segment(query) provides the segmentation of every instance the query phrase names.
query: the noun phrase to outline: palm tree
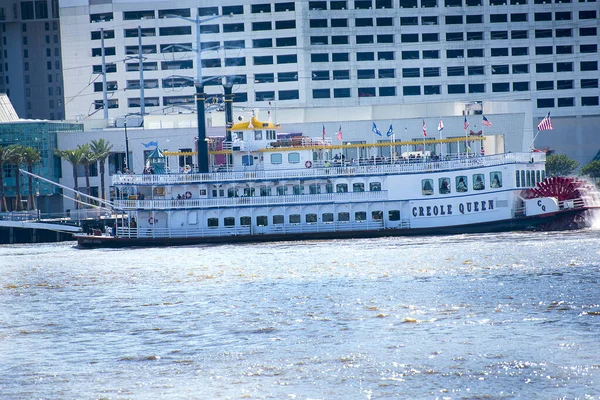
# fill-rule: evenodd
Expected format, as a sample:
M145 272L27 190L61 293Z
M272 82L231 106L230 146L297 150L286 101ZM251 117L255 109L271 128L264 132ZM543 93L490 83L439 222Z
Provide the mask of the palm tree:
M90 193L90 165L96 162L96 161L92 152L89 144L85 144L83 145L78 145L77 148L82 154L81 164L83 164L84 168L84 172L86 184L86 193L89 197ZM89 202L89 198L85 200Z
M21 175L19 169L20 166L23 162L23 155L25 147L20 145L10 145L8 148L8 153L7 162L12 165L15 171L15 181L16 189L15 202L16 200L15 210L18 211L22 209L21 199L20 176Z
M38 149L31 147L25 147L23 154L23 162L27 165L27 169L29 173L33 173L33 166L41 161L41 155ZM35 198L35 194L33 188L33 177L29 174L28 176L29 197L28 206L29 210L36 209Z
M75 149L70 149L62 150L55 149L55 154L59 157L63 158L72 164L73 169L74 189L77 193L79 188L78 185L78 177L77 166L82 162L83 155L79 148ZM75 208L78 209L79 205L78 201L75 201ZM77 199L78 195L76 193L75 198Z
M103 138L91 141L91 149L95 157L99 162L100 175L101 181L101 195L100 197L104 200L106 200L105 191L105 165L106 159L110 154L111 148L112 150L112 145Z
M8 147L4 147L0 146L0 213L3 209L8 212L8 210L4 188L4 170L3 166L8 161L10 149Z

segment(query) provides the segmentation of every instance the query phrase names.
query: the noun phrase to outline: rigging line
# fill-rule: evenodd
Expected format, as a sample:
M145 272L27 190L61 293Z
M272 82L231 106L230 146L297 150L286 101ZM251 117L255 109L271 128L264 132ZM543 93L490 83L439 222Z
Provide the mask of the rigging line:
M65 106L80 95L83 91L93 84L101 75L97 75L94 79L89 82L85 87L68 101L65 104Z

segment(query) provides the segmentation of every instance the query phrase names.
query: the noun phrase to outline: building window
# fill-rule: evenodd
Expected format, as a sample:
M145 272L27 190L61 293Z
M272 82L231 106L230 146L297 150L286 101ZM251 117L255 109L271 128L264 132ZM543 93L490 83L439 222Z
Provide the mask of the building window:
M440 95L441 93L441 86L439 85L424 85L424 95Z
M505 14L490 14L490 23L506 23L507 21L507 15Z
M357 61L372 61L376 58L375 57L373 52L358 52L357 55Z
M273 91L259 91L255 92L255 100L258 101L271 101L275 100L275 92Z
M528 31L526 30L515 30L511 31L511 39L516 39L514 40L521 39L527 39L528 37Z
M555 102L554 103L554 98L550 98L548 99L537 99L537 108L554 108Z
M296 46L297 42L296 41L296 37L288 37L284 38L276 38L276 47L281 47Z
M573 52L573 47L570 45L562 45L560 46L556 46L556 54L572 54Z
M349 44L349 37L347 36L332 36L331 39L331 44L334 45L345 45Z
M447 59L464 58L464 50L462 49L458 49L456 50L446 50L446 57Z
M278 74L278 82L291 82L298 81L298 77L297 72L281 72L279 73Z
M581 105L584 106L598 106L599 104L599 100L598 96L590 96L586 97L581 97Z
M344 18L340 19L338 18L335 18L331 19L331 27L334 28L339 28L348 27L348 20Z
M155 18L155 14L154 10L146 10L142 11L129 11L123 12L123 20L136 20L149 19L153 19Z
M330 89L313 89L312 93L313 98L316 99L330 98L331 96L331 94Z
M422 55L423 59L439 59L439 50L423 50Z
M468 49L467 52L467 56L470 58L480 58L484 57L484 53L483 49Z
M599 87L598 83L598 79L581 79L580 84L582 89L586 89L597 88Z
M597 71L598 69L598 62L596 61L583 61L581 62L580 63L580 71Z
M159 10L158 13L158 18L169 18L174 16L183 17L187 17L189 18L191 16L189 7L188 9L171 9Z
M580 53L596 53L597 51L597 44L591 44L583 45L584 44L580 45Z
M366 88L358 88L358 97L375 97L376 95L376 89L373 87L368 87Z
M491 51L491 56L494 57L499 57L508 56L508 48L492 48Z
M351 92L349 88L334 88L334 98L350 98L351 96Z
M329 41L328 36L311 36L310 39L310 44L313 45L325 45L329 44Z
M424 67L423 70L423 77L439 77L440 75L440 68L438 67Z
M275 21L275 28L276 30L295 29L296 27L296 21L294 20L283 20L279 21Z
M537 64L536 65L536 73L549 73L553 72L553 64L551 63L539 63Z
M525 81L526 82L513 82L513 91L529 91L529 82Z
M274 11L277 12L282 12L295 11L295 3L293 2L286 2L284 3L275 3L274 7Z
M452 84L448 85L448 94L457 94L466 93L465 90L465 85L463 84Z
M273 56L254 56L253 59L253 65L272 65L273 63Z
M416 96L421 94L421 90L420 86L403 86L403 95L406 96Z
M514 56L524 56L528 55L528 47L515 47L511 49L511 55Z
M419 51L402 51L402 59L404 60L419 59Z
M370 44L374 43L374 39L373 35L357 35L356 38L356 44Z
M508 92L510 91L510 87L509 83L505 82L501 82L499 83L492 83L492 91L495 92Z
M312 28L327 28L328 26L328 20L326 19L311 19L309 22L309 27Z
M90 14L90 21L91 23L100 22L108 22L113 20L113 15L112 11L107 13ZM33 19L33 15L32 13L32 17ZM24 4L26 3L21 3Z
M573 70L573 63L571 62L558 62L560 63L556 63L556 72L572 72Z
M469 93L485 93L485 84L469 84L468 86L469 90Z
M262 21L260 22L253 22L252 25L252 30L255 31L264 31L271 30L272 28L271 21Z
M536 84L536 90L540 91L545 90L554 90L554 81L537 81Z
M551 21L552 19L552 13L550 12L537 12L535 13L534 14L534 21L536 22L547 21Z
M451 67L447 67L447 76L464 76L465 74L464 67L460 66L453 66Z
M388 87L380 87L379 90L379 96L382 97L388 97L395 96L396 94L396 87L392 86Z
M483 15L479 14L477 15L467 15L466 18L466 23L469 24L482 24L483 22Z
M333 80L349 80L350 78L350 71L348 70L333 70Z
M463 32L449 32L447 33L446 34L446 41L463 41L464 39L464 37Z
M345 62L349 61L349 53L332 53L332 62Z
M557 106L560 107L574 107L574 98L572 97L568 97L570 98L558 98L557 101Z
M262 39L253 39L252 44L253 42L253 48L266 48L273 47L273 43L271 38L264 38Z
M285 55L278 55L277 58L277 64L286 64L297 63L297 55L295 54L289 54Z

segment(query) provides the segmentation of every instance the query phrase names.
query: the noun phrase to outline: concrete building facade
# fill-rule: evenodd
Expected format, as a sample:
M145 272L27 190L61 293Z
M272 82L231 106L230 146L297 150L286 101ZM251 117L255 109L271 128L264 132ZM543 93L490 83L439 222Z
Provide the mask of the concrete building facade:
M59 16L59 0L2 0L0 6L0 91L7 94L18 114L21 118L59 120L64 119L63 86Z
M378 105L388 106L442 102L478 102L529 99L533 105L531 129L550 111L555 130L540 134L535 146L552 148L584 163L592 159L600 148L596 126L600 125L598 35L600 10L597 2L581 0L381 0L271 1L225 0L218 3L192 0L165 1L153 0L65 0L60 2L63 65L69 72L65 87L66 117L70 119L104 120L104 102L108 105L107 122L141 111L142 96L146 114L161 114L194 109L194 81L197 75L196 48L201 48L201 68L209 101L217 107L222 101L221 81L225 76L233 85L235 106L278 109L305 109L319 113L322 122L343 122L324 110L328 107L356 109ZM106 71L103 75L102 59L104 54ZM104 77L108 94L104 100Z

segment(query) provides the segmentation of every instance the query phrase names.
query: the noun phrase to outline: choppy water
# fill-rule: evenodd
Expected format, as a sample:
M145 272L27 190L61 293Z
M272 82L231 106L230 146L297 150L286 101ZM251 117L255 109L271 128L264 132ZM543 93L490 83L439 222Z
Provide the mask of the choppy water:
M0 247L0 398L5 399L389 399L563 399L600 399L600 230L573 232L504 234L350 240L115 250L78 250L70 243Z

